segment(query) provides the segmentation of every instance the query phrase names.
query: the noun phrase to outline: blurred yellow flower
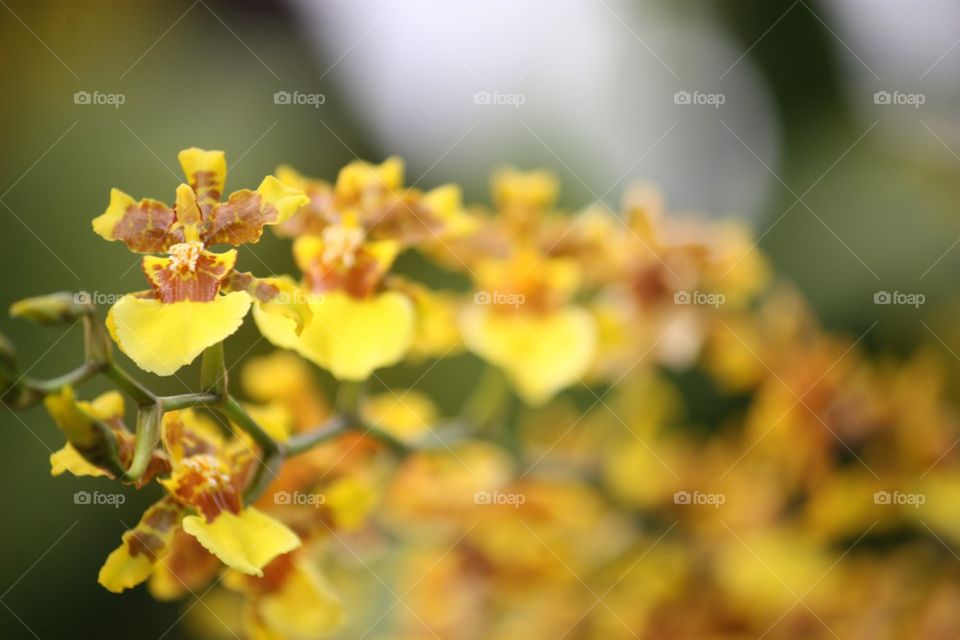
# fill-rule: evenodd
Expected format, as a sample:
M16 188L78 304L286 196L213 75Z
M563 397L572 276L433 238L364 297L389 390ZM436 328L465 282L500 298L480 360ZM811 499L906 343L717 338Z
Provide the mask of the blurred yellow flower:
M587 309L567 303L577 288L578 277L575 266L566 260L543 258L523 250L510 260L485 262L478 265L474 304L465 308L460 319L464 342L469 349L505 371L519 394L529 404L538 405L547 401L560 390L578 382L587 371L594 355L596 343L596 326Z

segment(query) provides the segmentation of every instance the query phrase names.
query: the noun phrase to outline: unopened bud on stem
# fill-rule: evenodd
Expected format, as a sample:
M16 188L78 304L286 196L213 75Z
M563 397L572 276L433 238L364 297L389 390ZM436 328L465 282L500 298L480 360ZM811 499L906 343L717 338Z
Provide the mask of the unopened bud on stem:
M94 312L94 306L81 294L75 294L67 292L61 292L42 296L27 298L14 303L10 309L11 316L24 318L45 325L69 324L81 318Z

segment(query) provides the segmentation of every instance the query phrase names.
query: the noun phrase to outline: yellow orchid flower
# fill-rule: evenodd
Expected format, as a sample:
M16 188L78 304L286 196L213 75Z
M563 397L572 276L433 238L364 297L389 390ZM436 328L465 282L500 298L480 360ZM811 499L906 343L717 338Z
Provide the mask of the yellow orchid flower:
M383 430L404 441L412 443L426 436L437 420L438 412L436 405L427 395L412 389L380 394L371 397L364 402L361 408L361 415L367 423L374 425Z
M283 524L253 508L243 506L241 495L254 459L247 443L241 440L225 441L215 425L190 409L165 414L160 436L167 456L169 476L159 481L168 494L147 510L137 526L123 535L121 545L110 554L100 571L99 581L108 591L119 592L151 579L151 590L160 598L174 598L183 593L180 584L199 585L211 577L217 568L205 554L209 553L234 570L251 575L262 575L262 569L275 558L299 546L299 538ZM182 536L190 536L195 543L183 540Z
M559 193L559 181L555 175L545 170L522 171L513 167L504 167L494 172L491 178L491 192L495 205L499 208L522 207L540 210L550 208L555 204Z
M304 275L304 288L308 293L310 320L298 336L294 321L256 308L254 318L262 334L276 346L293 350L343 380L364 380L376 369L397 363L409 350L414 334L414 306L408 297L396 291L375 292L379 283L394 261L399 247L393 240L368 241L361 227L354 221L328 226L321 237L307 236L296 239L293 256Z
M539 232L543 222L556 203L559 193L559 180L553 173L543 170L522 171L512 167L504 167L494 172L491 178L490 189L493 202L499 214L498 224L502 225L514 239L527 239Z
M560 390L573 384L586 374L593 359L597 340L595 322L586 309L568 302L577 286L577 273L572 264L562 259L539 257L527 250L520 250L510 259L483 261L475 271L477 291L474 296L474 304L465 309L461 317L461 327L466 347L491 363L503 369L522 398L530 405L542 405Z
M229 589L240 594L245 598L243 621L244 630L249 638L296 640L311 640L315 638L325 637L342 626L346 619L343 602L319 567L304 552L279 557L265 567L263 577L255 577L233 573L226 574L222 583Z
M339 477L328 485L324 491L325 500L324 505L329 511L333 523L338 529L346 531L355 531L360 529L367 521L379 501L380 493L374 479L367 474L353 474Z
M399 277L391 277L388 282L389 288L404 292L414 304L416 321L413 340L408 356L414 361L430 358L442 358L459 353L463 348L458 319L461 306L461 296L453 292L436 291L418 283Z
M245 441L239 440L225 442L214 426L207 423L191 410L166 413L162 427L162 441L171 458L172 470L169 478L160 481L172 498L183 505L197 510L199 515L186 515L182 521L183 530L197 539L201 545L234 570L251 575L262 575L262 568L277 556L288 552L300 545L298 536L280 522L251 507L243 507L241 489L245 486L255 456Z
M292 422L289 426L291 431L312 427L329 416L330 409L327 400L316 387L310 366L306 360L294 353L283 351L275 351L269 355L251 359L240 371L241 387L252 400L272 406L282 406L288 411Z
M392 157L380 165L357 161L343 168L334 185L307 178L288 167L278 168L279 179L292 188L303 189L311 201L293 219L277 228L281 235L295 235L294 256L303 274L310 320L300 333L297 326L283 318L256 310L254 316L262 334L279 347L293 349L342 380L364 380L379 368L397 363L415 345L421 355L441 355L458 343L451 305L446 301L424 295L411 296L412 291L378 291L382 279L402 249L412 246L424 246L470 232L475 224L463 208L461 191L456 185L444 185L426 193L403 187L403 161ZM425 324L414 325L417 309L430 312L424 315ZM433 332L443 327L443 336Z
M112 190L108 209L93 221L93 230L106 240L123 242L134 253L164 253L164 257L148 255L143 258L143 269L152 289L148 293L124 295L111 309L107 320L111 335L123 351L142 369L161 375L169 375L193 361L203 350L237 331L251 304L247 290L228 287L236 261L236 250L216 254L207 248L219 244L237 245L258 242L264 226L282 223L310 200L299 190L286 186L271 175L264 179L256 191L239 190L220 202L226 178L225 153L192 148L180 152L178 158L189 183L178 186L174 207L152 199L137 200L117 189ZM280 294L278 289L266 298Z
M475 221L464 209L461 187L448 183L427 192L404 186L404 163L399 157L392 157L378 165L357 160L341 169L335 184L309 178L286 166L278 167L277 176L284 184L304 191L310 198L310 203L304 207L288 222L278 227L278 233L288 236L321 235L327 227L353 218L373 240L393 240L403 246L416 246L463 235L475 229Z

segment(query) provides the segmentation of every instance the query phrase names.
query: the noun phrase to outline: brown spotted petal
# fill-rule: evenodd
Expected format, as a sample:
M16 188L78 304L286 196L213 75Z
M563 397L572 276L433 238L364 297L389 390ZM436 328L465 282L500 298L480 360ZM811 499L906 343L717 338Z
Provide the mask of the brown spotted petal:
M205 245L209 246L222 243L234 245L257 242L261 237L264 225L273 225L285 222L302 206L308 203L309 199L301 190L285 185L275 178L267 176L256 191L242 190L232 193L227 201L213 206L205 218L201 237Z
M412 245L440 236L444 230L445 222L435 211L421 202L418 194L411 193L407 197L397 198L380 208L364 212L362 220L371 238L396 240L405 245Z
M258 302L269 302L275 299L281 292L280 287L275 283L273 278L259 278L248 272L242 272L232 271L222 283L222 288L224 292L243 291L247 293Z
M220 200L223 192L227 173L225 155L223 151L209 151L197 148L190 148L182 151L178 154L178 159L191 188L196 195L197 202L205 214Z
M282 182L291 187L302 189L309 200L308 204L299 209L289 220L275 227L275 231L278 236L294 238L304 235L321 235L326 227L338 221L341 217L335 205L333 186L325 181L306 178L298 172L287 166L282 166L277 169L276 176Z
M127 194L117 189L113 189L107 210L101 215L93 220L93 230L104 239L111 241L119 240L128 246L132 251L140 253L154 253L165 252L170 246L183 241L183 231L175 227L176 217L174 210L162 202L147 198L137 201Z
M153 571L157 562L162 560L168 550L174 534L179 528L183 512L183 508L170 498L163 498L147 510L135 528L128 531L123 535L121 545L110 554L99 573L98 582L110 591L119 592L143 582Z

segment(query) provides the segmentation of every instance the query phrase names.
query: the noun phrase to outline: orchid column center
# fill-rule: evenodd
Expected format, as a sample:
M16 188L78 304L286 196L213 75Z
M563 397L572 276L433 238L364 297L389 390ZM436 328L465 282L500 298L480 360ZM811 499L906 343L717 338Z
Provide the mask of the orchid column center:
M180 273L196 272L197 263L203 249L203 244L200 242L190 242L178 243L171 246L168 251L171 261L169 265L169 270Z

